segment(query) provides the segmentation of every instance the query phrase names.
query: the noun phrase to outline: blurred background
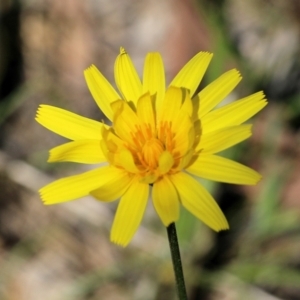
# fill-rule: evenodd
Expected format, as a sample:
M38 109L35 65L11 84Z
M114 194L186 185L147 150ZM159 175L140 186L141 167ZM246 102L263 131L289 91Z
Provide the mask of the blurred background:
M83 70L93 63L113 82L113 64L121 45L127 49L141 74L145 54L150 51L159 51L164 59L168 82L193 55L202 50L213 52L214 57L201 86L207 84L232 67L239 69L243 76L243 81L224 103L240 98L263 89L270 104L253 119L254 128L253 137L223 154L258 170L264 178L257 186L250 187L204 182L208 190L215 196L231 225L231 230L216 234L182 209L180 220L177 225L189 300L240 300L300 300L300 162L299 158L300 98L300 1L272 0L143 0L64 0L1 0L0 8L0 300L99 300L167 300L176 299L173 274L166 232L150 203L140 228L129 246L123 249L109 242L109 233L117 203L106 204L87 198L54 206L43 206L37 192L40 187L58 178L79 173L89 167L70 163L50 164L46 162L49 149L63 142L62 138L43 128L34 121L35 113L39 104L51 104L97 120L104 118L89 93L83 77Z

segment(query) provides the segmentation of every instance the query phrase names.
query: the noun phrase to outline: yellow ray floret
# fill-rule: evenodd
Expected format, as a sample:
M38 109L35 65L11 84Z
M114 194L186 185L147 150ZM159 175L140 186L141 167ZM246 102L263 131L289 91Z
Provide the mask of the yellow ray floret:
M80 140L72 141L56 147L50 150L50 154L49 157L48 162L73 162L89 164L95 164L105 162L106 158L101 149L100 143L99 139L97 140Z
M99 139L100 136L99 133L104 125L100 122L99 122L86 118L70 112L53 106L45 105L40 105L37 111L36 117L36 121L48 129L62 136L72 140L89 139Z
M161 106L164 98L165 90L165 76L163 62L160 54L156 52L157 53L150 53L146 55L143 74L143 94L148 93L151 95L155 95L156 103L156 111Z

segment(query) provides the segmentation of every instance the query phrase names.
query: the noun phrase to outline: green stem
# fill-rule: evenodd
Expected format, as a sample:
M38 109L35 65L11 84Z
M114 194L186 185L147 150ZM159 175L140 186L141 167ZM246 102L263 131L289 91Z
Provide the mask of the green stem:
M179 300L187 300L187 296L184 278L182 266L181 261L179 246L177 236L176 230L175 223L171 223L167 228L168 237L170 248L175 276L178 294Z

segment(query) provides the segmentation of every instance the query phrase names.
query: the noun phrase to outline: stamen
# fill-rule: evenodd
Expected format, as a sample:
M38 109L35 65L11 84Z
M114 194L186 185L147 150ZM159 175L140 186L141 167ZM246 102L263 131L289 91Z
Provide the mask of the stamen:
M151 125L150 124L146 124L145 127L146 127L146 131L147 139L153 138L152 137Z
M137 157L140 163L144 168L148 169L148 166L146 162L143 157L143 154L140 152L135 153L137 154Z
M155 138L152 138L146 142L143 147L142 151L143 155L143 159L147 162L148 167L152 170L156 169L158 165L158 161L161 154L164 150L164 148L163 144L160 140Z
M130 135L131 133L132 140L136 147L136 151L137 150L142 148L141 142L136 136L136 134L131 132Z
M135 133L137 138L139 139L142 144L143 144L147 141L146 140L143 134L142 130L140 126L136 125L135 127L136 129L136 133Z

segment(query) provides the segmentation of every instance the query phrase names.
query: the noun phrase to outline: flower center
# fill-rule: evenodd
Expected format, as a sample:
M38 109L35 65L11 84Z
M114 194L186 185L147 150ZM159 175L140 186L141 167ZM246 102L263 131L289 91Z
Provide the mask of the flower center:
M164 147L161 141L155 138L150 138L152 139L147 140L144 145L142 149L142 151L143 159L150 169L156 169L158 165L158 161L161 154L164 150Z
M197 136L195 124L192 118L193 106L188 92L184 93L182 89L172 87L166 92L164 106L160 107L156 112L149 93L141 96L135 107L122 100L117 100L111 104L114 115L113 127L107 129L103 126L101 146L103 152L110 164L122 169L131 174L136 174L143 182L151 184L163 176L179 172L187 166L191 160L195 152L195 140Z

